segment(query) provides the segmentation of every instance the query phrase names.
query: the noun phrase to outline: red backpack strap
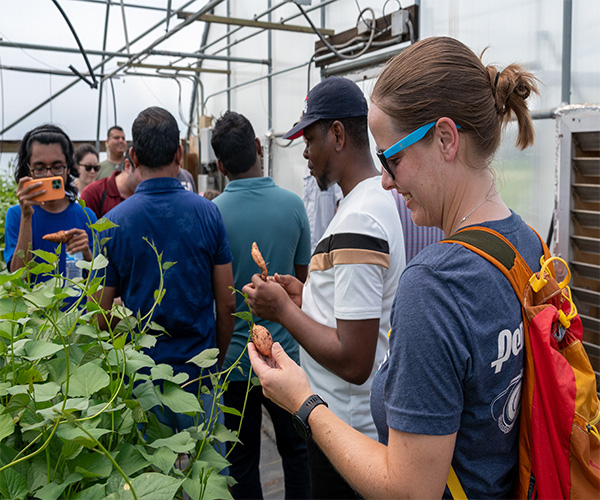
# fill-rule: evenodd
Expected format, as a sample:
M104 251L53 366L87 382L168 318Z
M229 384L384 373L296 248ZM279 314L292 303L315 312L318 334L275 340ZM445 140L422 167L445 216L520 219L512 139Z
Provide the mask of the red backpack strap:
M460 244L481 256L496 266L508 279L522 304L524 299L524 291L533 273L525 261L509 240L495 230L481 226L473 226L459 231L440 242Z

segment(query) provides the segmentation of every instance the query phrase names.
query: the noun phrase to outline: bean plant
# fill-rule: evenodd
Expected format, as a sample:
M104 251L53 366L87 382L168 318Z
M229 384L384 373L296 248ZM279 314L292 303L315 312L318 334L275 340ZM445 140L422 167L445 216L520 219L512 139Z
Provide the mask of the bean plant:
M237 410L219 404L219 398L226 389L229 374L237 364L222 372L215 372L218 349L208 349L195 355L188 361L201 368L200 393L209 393L208 382L217 396L212 407L203 407L198 396L185 391L182 387L192 382L185 373L174 373L172 366L155 363L144 351L156 343L155 332L163 329L152 321L152 310L146 315L135 314L124 306L115 304L109 314L120 318L116 327L103 331L97 327L97 317L104 313L95 297L103 287L102 270L107 264L106 257L99 252L91 262L79 261L86 277L69 281L58 273L59 248L56 253L35 250L30 252L36 257L16 272L0 271L0 498L54 500L136 499L169 500L176 498L207 499L231 499L228 486L234 481L224 473L229 463L217 450L236 443L238 430L229 430L216 421L222 411L242 416ZM151 410L155 406L194 417L195 425L177 433L161 423ZM156 254L161 280L155 295L155 308L164 297L163 277L175 263L162 262L162 254L148 241ZM91 225L99 248L101 232L114 225L104 218ZM31 276L46 274L51 279L31 286ZM241 312L239 316L253 324L251 313ZM257 381L249 375L249 388Z

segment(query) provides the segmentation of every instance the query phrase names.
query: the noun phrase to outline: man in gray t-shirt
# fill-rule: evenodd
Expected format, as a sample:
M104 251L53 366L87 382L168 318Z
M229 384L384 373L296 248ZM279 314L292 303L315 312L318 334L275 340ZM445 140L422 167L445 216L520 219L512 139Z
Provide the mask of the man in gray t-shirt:
M97 176L97 179L108 177L116 170L122 170L125 153L127 149L127 144L124 131L120 126L116 125L109 129L106 141L107 159L101 162L100 163L100 169Z

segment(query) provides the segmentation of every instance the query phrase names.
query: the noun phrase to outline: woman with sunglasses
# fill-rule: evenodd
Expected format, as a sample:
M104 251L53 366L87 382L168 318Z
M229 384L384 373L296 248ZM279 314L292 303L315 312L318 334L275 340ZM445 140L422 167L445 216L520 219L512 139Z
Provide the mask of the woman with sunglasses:
M76 148L74 154L74 158L77 169L78 175L74 183L80 195L84 189L84 188L96 180L100 167L98 154L95 148L89 144L84 144Z
M54 253L58 244L43 239L44 235L62 230L66 232L69 238L67 242L62 244L59 259L59 271L64 275L66 268L66 253L74 254L81 252L85 260L91 261L93 240L90 225L97 220L95 214L88 208L83 209L77 201L77 190L74 184L74 177L76 173L72 143L64 131L55 125L48 124L37 127L26 133L19 147L15 175L19 204L8 209L5 222L5 244L4 255L9 271L13 272L25 266L28 261L36 259L29 250L43 250ZM66 190L63 198L41 202L37 200L42 182L25 183L29 181L38 181L51 176L61 176ZM31 279L34 282L49 280L50 276L46 274L32 274Z
M378 432L378 443L359 433L336 417L313 393L302 370L275 344L268 364L250 344L250 358L267 396L295 415L298 425L310 434L339 471L361 495L371 498L437 498L450 496L446 485L451 465L469 498L510 498L517 467L519 405L523 364L522 307L506 277L493 265L461 245L438 243L428 246L411 261L401 277L392 311L389 353L375 377L371 391L371 409ZM440 227L448 236L469 225L483 225L497 230L510 240L535 272L543 251L537 235L500 199L489 164L500 142L502 126L514 117L518 125L517 147L525 148L533 142L534 132L525 99L537 90L534 77L515 64L502 70L486 65L460 41L439 37L419 41L388 62L375 85L368 120L383 166L382 185L403 195L415 224Z

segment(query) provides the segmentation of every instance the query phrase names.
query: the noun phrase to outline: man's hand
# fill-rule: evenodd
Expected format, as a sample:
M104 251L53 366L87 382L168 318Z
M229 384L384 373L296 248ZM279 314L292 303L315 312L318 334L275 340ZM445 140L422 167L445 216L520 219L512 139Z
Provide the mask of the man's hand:
M273 280L263 281L260 274L255 274L252 278L252 282L246 285L242 288L242 292L248 294L248 303L252 313L264 319L282 324L282 320L285 318L287 307L294 307L294 304L283 286Z
M66 231L67 234L72 235L68 242L66 244L66 251L71 254L82 252L84 260L88 261L92 261L92 253L89 246L89 238L86 230L74 228Z
M276 272L275 274L271 279L280 284L286 291L291 300L301 309L302 303L303 283L299 280L293 276L289 275L280 275Z
M32 183L29 185L25 186L26 182L33 180L32 177L27 176L20 179L17 188L16 194L20 205L22 217L29 218L33 215L33 206L35 205L40 206L42 202L36 201L36 197L40 195L40 191L33 193L43 185L41 181Z

